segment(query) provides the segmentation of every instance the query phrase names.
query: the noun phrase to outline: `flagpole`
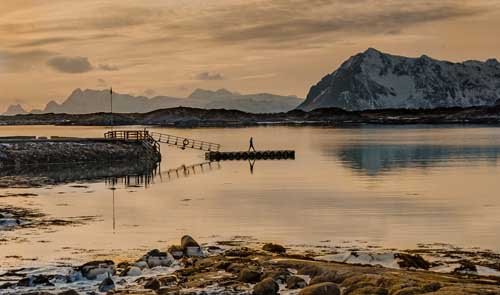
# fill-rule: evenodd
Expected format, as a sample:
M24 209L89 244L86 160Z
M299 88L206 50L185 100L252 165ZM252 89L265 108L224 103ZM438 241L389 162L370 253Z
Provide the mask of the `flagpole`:
M113 130L114 123L113 116L113 91L111 86L110 91L110 107L111 115L110 113L111 117L111 130Z

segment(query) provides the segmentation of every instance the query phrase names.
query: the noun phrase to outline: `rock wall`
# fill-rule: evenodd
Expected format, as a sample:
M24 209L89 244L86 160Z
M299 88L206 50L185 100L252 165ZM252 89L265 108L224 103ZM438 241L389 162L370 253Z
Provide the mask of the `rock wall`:
M160 160L160 155L155 155L151 158L151 153L139 142L106 141L97 139L93 140L43 140L21 141L8 141L0 142L0 167L27 165L88 162L112 162L119 161L142 162L149 162L152 164Z

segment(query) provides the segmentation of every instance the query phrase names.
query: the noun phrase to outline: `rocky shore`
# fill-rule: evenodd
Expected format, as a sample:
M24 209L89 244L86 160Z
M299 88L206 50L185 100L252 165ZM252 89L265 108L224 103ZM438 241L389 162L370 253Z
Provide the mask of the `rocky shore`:
M399 269L390 268L374 265L351 264L325 261L306 254L289 253L287 248L277 244L268 243L257 249L238 246L202 246L189 236L183 236L180 245L167 246L165 251L155 249L150 251L135 261L103 260L89 262L79 266L60 266L55 269L13 269L0 274L0 294L187 294L247 294L262 295L285 294L313 295L332 294L336 295L385 294L392 295L431 294L442 295L471 294L486 295L500 294L500 276L479 276L474 271L474 264L465 262L451 273L446 274L428 271L433 263L428 261L418 254L402 253L396 256Z

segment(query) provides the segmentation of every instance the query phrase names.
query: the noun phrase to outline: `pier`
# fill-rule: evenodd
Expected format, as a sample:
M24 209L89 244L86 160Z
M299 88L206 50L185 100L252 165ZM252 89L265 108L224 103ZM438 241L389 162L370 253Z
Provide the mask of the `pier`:
M122 161L149 166L161 161L160 144L149 136L148 132L144 130L136 130L132 131L110 131L105 133L102 138L52 137L37 137L33 136L13 137L0 137L0 167L18 166L25 165L38 165L72 163L101 162L118 162Z
M0 138L0 168L13 165L67 163L108 161L131 161L148 164L161 162L161 144L182 149L191 149L205 152L205 160L211 161L266 160L288 160L295 159L295 150L232 151L220 151L221 144L156 132L145 130L113 130L105 132L103 138L50 137L18 136Z
M263 151L249 151L219 152L207 152L205 155L206 160L213 161L219 161L258 160L288 160L295 159L295 151L291 150L265 150Z

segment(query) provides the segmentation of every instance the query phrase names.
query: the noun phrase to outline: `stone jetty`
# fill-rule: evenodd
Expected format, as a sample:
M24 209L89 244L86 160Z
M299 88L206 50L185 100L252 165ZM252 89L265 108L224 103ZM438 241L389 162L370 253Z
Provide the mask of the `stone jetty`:
M126 161L135 163L138 162L153 164L161 160L161 154L154 141L147 140L147 131L133 131L136 136L132 137L112 138L113 137L102 138L68 138L54 137L50 138L42 137L35 138L31 137L21 138L0 138L0 167L30 165L72 163L93 162L109 162Z

